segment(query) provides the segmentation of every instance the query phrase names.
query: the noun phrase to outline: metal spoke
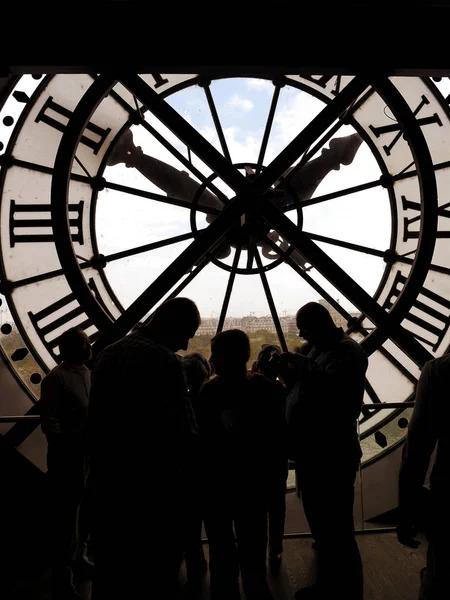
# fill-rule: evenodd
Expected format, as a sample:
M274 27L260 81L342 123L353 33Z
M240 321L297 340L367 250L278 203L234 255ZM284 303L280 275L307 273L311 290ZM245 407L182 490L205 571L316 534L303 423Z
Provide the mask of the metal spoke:
M366 376L365 385L365 389L367 393L371 399L373 404L381 404L381 401ZM361 412L363 416L359 421L359 425L360 425L367 421L374 413L373 407L369 404L363 404L362 409L361 407Z
M369 336L369 332L360 323L355 327L350 324L357 322L356 318L346 311L344 307L340 304L313 279L309 274L304 271L294 262L290 256L287 256L285 262L324 299L343 317L347 320L347 323L351 329L353 328L365 337ZM408 379L416 385L417 379L407 370L405 366L384 347L380 346L377 350L388 360ZM265 241L281 256L285 254L273 241L266 237Z
M171 204L185 208L191 208L193 203L169 196L166 196L115 183L102 179L101 182L102 187L114 190ZM55 173L53 168L22 160L12 157L8 157L8 165L12 165L52 175ZM95 178L73 173L70 173L70 180L82 182L94 187L98 185ZM213 214L218 214L220 210L212 207L207 207L198 202L196 209L202 212ZM228 200L225 195L212 184L207 186L222 196L219 200ZM207 178L198 171L203 181L206 182ZM0 164L2 162L0 156Z
M412 162L402 169L397 175L401 175L407 172L409 168L413 166L415 163L413 160Z
M232 163L231 155L230 155L226 141L220 121L212 95L210 88L210 82L204 85L200 84L203 88L213 120L222 149L224 155L227 160Z
M5 286L7 291L23 286L41 282L64 274L64 270L61 269L56 270L37 275L14 281L8 281ZM91 266L90 260L79 264L79 269L85 269Z
M350 323L354 318L351 314L347 312L343 306L338 303L335 299L318 284L314 280L309 274L296 264L294 260L290 256L286 256L285 261L287 265L288 265L299 275L325 300L342 316ZM265 242L276 252L283 257L286 253L281 250L269 237L265 237Z
M302 202L301 203L302 208L338 198L369 189L377 187L384 186L384 182L380 177L380 179L350 187L323 195L311 198ZM298 208L298 205L293 203L282 208L285 213Z
M114 90L110 90L110 96L129 113L131 119L137 122L143 127L165 148L197 177L202 183L206 183L207 179L203 173L192 164L191 149L187 145L188 159L171 144L167 139L145 120L145 116L138 104L135 93L132 94L136 106L135 110L118 94ZM207 187L214 192L220 201L224 204L228 202L228 199L224 193L211 182L208 182Z
M347 242L324 236L304 231L304 233L313 240L337 246L363 253L373 255L382 258L385 256L385 251L378 250L364 246Z
M191 160L188 156L188 159L171 144L149 123L144 118L140 124L144 128L156 139L177 159L185 166L203 183L212 191L223 204L227 204L228 199L224 193L198 169L193 165Z
M392 183L417 176L417 170L404 172L403 171L395 175L389 176L384 175L378 179L367 183L361 184L312 198L303 202L302 203L302 208L355 193L380 186L387 187L389 183ZM433 165L433 170L436 171L442 170L450 167L450 161L446 161L444 162ZM282 208L283 212L288 212L297 208L297 204L291 204Z
M351 330L353 328L365 337L369 336L369 332L360 323L355 327L350 325L358 320L344 309L346 308L341 305L312 278L309 274L304 271L293 261L291 257L287 256L285 262L298 274L324 299L342 316L346 319ZM380 346L377 350L388 360L408 379L413 383L417 383L417 379L407 370L405 366L384 347ZM285 254L273 241L266 237L265 241L281 256Z
M210 168L220 177L237 193L241 193L249 189L250 184L240 172L234 167L193 127L174 109L149 87L145 81L137 75L125 75L120 81L128 88L130 92L135 93L142 103L175 135L187 146Z
M258 253L256 246L255 239L251 236L250 239L247 251L247 269L252 269L255 255L256 254Z
M178 296L183 289L198 275L209 262L208 257L203 257L198 263L196 267L192 269L188 276L183 280L171 294L169 294L168 299L174 298L174 297Z
M390 362L413 384L417 384L417 378L409 372L409 370L396 358L386 349L382 345L377 350ZM361 331L364 333L364 330Z
M366 385L365 383L366 390L369 396L374 404L379 404L382 402L381 401L378 395L375 391L373 387L370 383L366 376ZM370 405L369 405L365 405L363 406L370 407Z
M322 133L355 101L366 88L368 84L360 78L355 77L334 100L329 103L270 164L254 181L251 185L226 159L171 107L160 98L139 76L128 75L122 78L122 82L131 92L136 94L149 110L189 147L237 193L247 192L254 197L265 192Z
M441 273L448 275L450 275L450 268L444 267L439 265L431 264L428 266L428 270L429 270ZM395 256L395 262L401 262L407 264L412 265L414 261L414 258L398 255L399 256Z
M275 87L264 132L261 144L261 146L257 162L257 166L255 171L256 175L260 174L264 159L273 122L278 102L281 89L280 85L275 85Z
M191 209L193 204L189 201L183 200L167 195L167 196L123 185L108 181L104 182L105 188L129 194L154 200L164 203L184 208ZM216 208L206 206L200 203L196 203L196 209L198 211L211 214L218 214L222 211Z
M241 252L241 245L239 244L236 248L235 255L233 260L232 269L229 278L219 319L217 328L216 333L220 333L222 331L226 316L233 287L240 256Z
M92 179L92 177L79 158L78 158L75 154L74 159L84 172L88 178Z
M170 245L174 244L193 238L195 234L193 231L188 233L184 234L165 239L157 242L155 242L112 254L105 256L104 259L107 263L117 260L150 251ZM205 231L203 229L198 232Z
M17 423L7 432L3 435L2 442L9 447L18 447L39 425L41 421L25 420ZM24 414L28 416L40 414L40 401L38 401Z
M363 78L355 77L343 90L339 95L328 104L324 108L294 139L270 164L254 181L253 185L255 193L262 193L283 175L288 168L321 136L360 95L367 88L368 84Z
M207 252L213 252L219 245L223 243L222 238L240 216L245 209L238 199L234 199L224 209L214 222L210 225L177 257L124 312L113 325L108 328L96 343L96 351L100 350L106 345L117 338L126 334L155 304L161 300L183 275L202 259Z
M286 353L288 350L284 335L279 319L273 298L267 279L266 275L264 271L262 261L260 255L257 250L255 255L256 263L258 267L261 280L266 296L269 306L272 317L282 350Z
M54 173L54 168L32 162L19 159L12 156L2 155L0 158L0 165L13 166L18 166L27 169L51 175L55 174ZM92 184L92 178L82 175L70 172L70 178L71 180L83 182L88 184Z
M166 300L177 297L187 286L206 266L209 262L209 258L207 256L203 257L191 271L187 277L167 296ZM151 317L151 314L146 320L145 318L144 324L148 323Z
M67 221L67 205L59 200L67 197L70 171L76 145L83 128L98 104L109 92L116 82L115 76L102 75L90 86L76 107L71 118L64 131L56 158L51 190L51 212L54 225L55 246L69 284L88 315L102 334L95 344L96 352L127 333L151 308L173 288L183 275L202 259L205 254L215 248L225 234L240 218L245 211L248 199L252 197L251 191L244 199L236 198L230 202L204 232L199 235L147 289L131 305L114 323L110 317L99 304L88 287L74 255L72 243ZM222 167L231 171L241 192L245 192L250 189L251 184L213 148L212 150ZM196 131L194 143L199 137L205 145L200 144L200 150L211 146ZM178 114L177 116L190 131L191 127ZM168 104L164 103L166 109L174 112Z
M141 118L144 118L143 113L142 115L141 109L139 106L136 96L133 93L133 101L134 99L135 108L136 112L140 115ZM126 104L127 104L125 101L123 102ZM119 96L118 94L115 95Z

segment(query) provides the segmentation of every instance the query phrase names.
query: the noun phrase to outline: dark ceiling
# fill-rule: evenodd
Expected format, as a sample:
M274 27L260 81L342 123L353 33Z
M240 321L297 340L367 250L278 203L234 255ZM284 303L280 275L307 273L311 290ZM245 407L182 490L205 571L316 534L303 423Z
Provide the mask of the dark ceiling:
M450 49L449 44L450 0L435 2L408 1L334 2L331 9L328 3L317 1L313 2L296 2L284 7L273 4L245 5L237 8L232 5L188 5L184 8L171 3L165 14L162 3L122 2L78 2L65 9L60 5L46 5L24 10L20 2L18 8L2 8L3 36L0 63L0 77L26 73L99 72L182 72L254 74L265 73L319 73L383 75L450 76Z

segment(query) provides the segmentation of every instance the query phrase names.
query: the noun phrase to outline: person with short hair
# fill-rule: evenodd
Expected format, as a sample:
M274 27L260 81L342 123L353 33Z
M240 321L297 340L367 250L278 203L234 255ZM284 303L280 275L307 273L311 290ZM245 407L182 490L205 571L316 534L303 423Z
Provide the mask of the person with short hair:
M353 513L355 479L361 456L357 424L362 407L368 359L362 347L334 323L328 310L320 303L310 302L297 311L296 319L299 335L310 344L309 354L283 353L280 362L280 373L290 390L286 402L286 419L290 456L296 463L297 484L301 492L305 514L316 545L318 561L317 585L299 589L295 595L296 600L334 597L337 590L348 599L363 600L363 579L361 559L355 537Z
M240 567L244 592L248 600L272 599L266 576L267 527L267 474L270 463L270 440L273 434L275 395L273 383L259 374L247 375L247 365L250 355L250 344L248 336L242 330L232 329L217 334L211 341L211 362L217 376L204 384L199 394L197 414L204 459L204 484L205 512L204 521L210 549L211 600L238 600L240 596L238 579Z
M96 569L93 585L93 599L100 600L116 597L139 598L149 595L156 585L161 589L161 598L172 599L178 596L178 572L182 556L186 501L185 473L192 459L192 444L197 432L195 418L187 393L185 377L177 351L187 349L200 324L200 316L196 304L188 298L174 298L163 302L143 325L103 350L94 366L89 411L92 472L95 499L92 536Z
M90 370L83 364L91 358L91 345L88 337L82 328L73 327L63 332L58 341L61 362L42 379L40 401L41 427L48 441L47 459L48 475L50 483L52 530L52 561L53 573L52 580L54 598L79 598L73 579L73 570L82 559L85 539L78 542L77 519L86 485L88 448L87 443L87 424L90 384Z

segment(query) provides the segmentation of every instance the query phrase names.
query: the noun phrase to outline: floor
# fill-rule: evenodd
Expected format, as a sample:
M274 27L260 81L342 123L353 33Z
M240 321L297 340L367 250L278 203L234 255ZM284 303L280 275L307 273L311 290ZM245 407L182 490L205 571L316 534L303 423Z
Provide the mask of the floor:
M420 570L425 564L426 543L422 543L418 550L409 550L397 543L395 532L358 535L357 539L363 562L365 582L365 600L417 600ZM314 578L314 552L311 548L311 538L287 538L284 543L283 565L277 579L270 577L269 581L275 600L292 599L294 591L298 588L313 582ZM47 569L39 569L37 567L26 572L17 573L6 595L2 594L3 600L51 600L50 582L51 572ZM90 600L90 582L84 582L80 590L83 600ZM198 599L205 600L209 599L208 588L208 575ZM184 570L183 566L179 577L184 581ZM208 547L205 543L205 553L208 554Z

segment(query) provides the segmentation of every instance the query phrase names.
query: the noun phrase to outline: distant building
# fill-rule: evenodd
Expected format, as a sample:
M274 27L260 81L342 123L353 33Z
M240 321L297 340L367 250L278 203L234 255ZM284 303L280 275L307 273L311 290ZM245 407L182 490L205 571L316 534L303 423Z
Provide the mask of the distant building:
M343 327L344 331L348 328L348 324L347 319L343 316L326 300L320 299L319 302L322 305L328 310L334 322L337 327ZM359 317L361 313L348 313L353 317Z
M252 314L241 317L227 317L224 323L223 330L228 330L234 328L242 329L250 335L258 331L263 330L276 333L276 329L271 315L267 315L259 317ZM216 334L219 318L203 318L196 335L206 335L211 337ZM345 330L348 328L347 320L326 300L319 300L319 303L327 308L336 326L341 327ZM285 315L280 318L280 324L284 335L297 334L298 332L295 315ZM361 313L350 313L352 317L358 317Z

